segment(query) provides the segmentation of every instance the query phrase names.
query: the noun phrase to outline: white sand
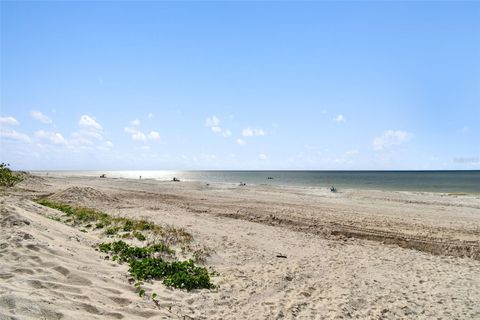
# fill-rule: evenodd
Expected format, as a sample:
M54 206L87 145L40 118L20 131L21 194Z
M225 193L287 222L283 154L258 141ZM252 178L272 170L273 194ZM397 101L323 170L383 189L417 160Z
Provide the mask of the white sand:
M196 319L433 319L480 319L480 258L476 255L480 248L480 197L476 195L453 195L426 193L347 190L334 195L327 190L310 188L244 187L223 184L177 183L115 179L70 178L53 178L32 179L21 184L16 191L2 195L0 247L0 319L133 319L140 318L163 319L190 317ZM160 308L150 301L140 298L128 282L127 268L105 259L91 247L101 239L47 218L54 211L31 202L29 198L50 193L55 200L101 209L115 215L148 218L157 223L166 223L187 228L194 236L197 243L208 246L216 252L205 263L220 273L213 281L220 286L217 290L201 290L190 292L168 289L158 282L148 285L148 289L159 293ZM279 253L288 258L278 258Z

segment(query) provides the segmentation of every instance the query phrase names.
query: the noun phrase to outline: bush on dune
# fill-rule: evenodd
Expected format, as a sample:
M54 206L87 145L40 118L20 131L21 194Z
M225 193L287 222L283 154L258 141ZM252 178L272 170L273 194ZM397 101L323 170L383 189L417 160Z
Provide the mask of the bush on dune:
M22 178L17 174L10 169L8 164L2 162L1 164L0 162L0 186L5 187L11 187L22 180Z

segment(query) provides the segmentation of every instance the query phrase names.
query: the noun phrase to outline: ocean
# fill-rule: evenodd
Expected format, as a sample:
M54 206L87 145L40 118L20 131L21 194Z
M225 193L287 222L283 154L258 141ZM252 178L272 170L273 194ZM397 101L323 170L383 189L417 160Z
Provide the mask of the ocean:
M104 173L110 178L120 178L143 179L170 180L174 177L184 181L193 181L229 183L242 183L258 185L277 185L311 187L327 187L334 186L338 189L345 188L409 191L470 193L480 193L480 170L470 171L162 171L157 171L36 171L32 172L40 175L81 176L99 176Z

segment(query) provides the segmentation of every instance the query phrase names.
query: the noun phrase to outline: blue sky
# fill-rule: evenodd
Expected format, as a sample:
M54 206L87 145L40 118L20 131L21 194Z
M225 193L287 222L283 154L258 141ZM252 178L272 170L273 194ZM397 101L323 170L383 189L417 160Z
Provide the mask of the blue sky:
M0 159L19 169L394 169L480 169L480 3L472 2L13 2L1 1Z

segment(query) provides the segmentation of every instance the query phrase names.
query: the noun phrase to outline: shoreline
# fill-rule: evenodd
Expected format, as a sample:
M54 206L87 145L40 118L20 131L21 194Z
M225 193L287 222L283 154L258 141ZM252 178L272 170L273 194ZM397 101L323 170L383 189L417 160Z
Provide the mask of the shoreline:
M480 200L480 191L434 191L428 190L406 189L384 188L385 189L375 188L368 188L364 186L360 186L356 187L338 187L338 192L370 191L375 192L388 192L411 193L428 194L460 196L478 196ZM275 183L248 183L248 186L259 187L267 187L289 189L321 190L328 189L332 186L327 184L321 185L303 185ZM79 174L71 175L59 173L66 171L56 171L56 175L48 175L47 172L55 172L53 171L25 171L37 176L47 178L56 178L65 179L69 178L73 179L78 178L100 178L100 175L107 171L98 171L98 174L84 175L82 171L78 170ZM174 174L170 179L152 178L142 176L142 179L130 177L111 177L107 175L104 179L138 181L153 181L163 183L174 182L172 181ZM179 182L188 183L193 183L223 185L230 187L238 186L243 181L233 182L221 182L214 180L203 180L183 179ZM471 171L480 172L480 170L462 170L465 171Z

